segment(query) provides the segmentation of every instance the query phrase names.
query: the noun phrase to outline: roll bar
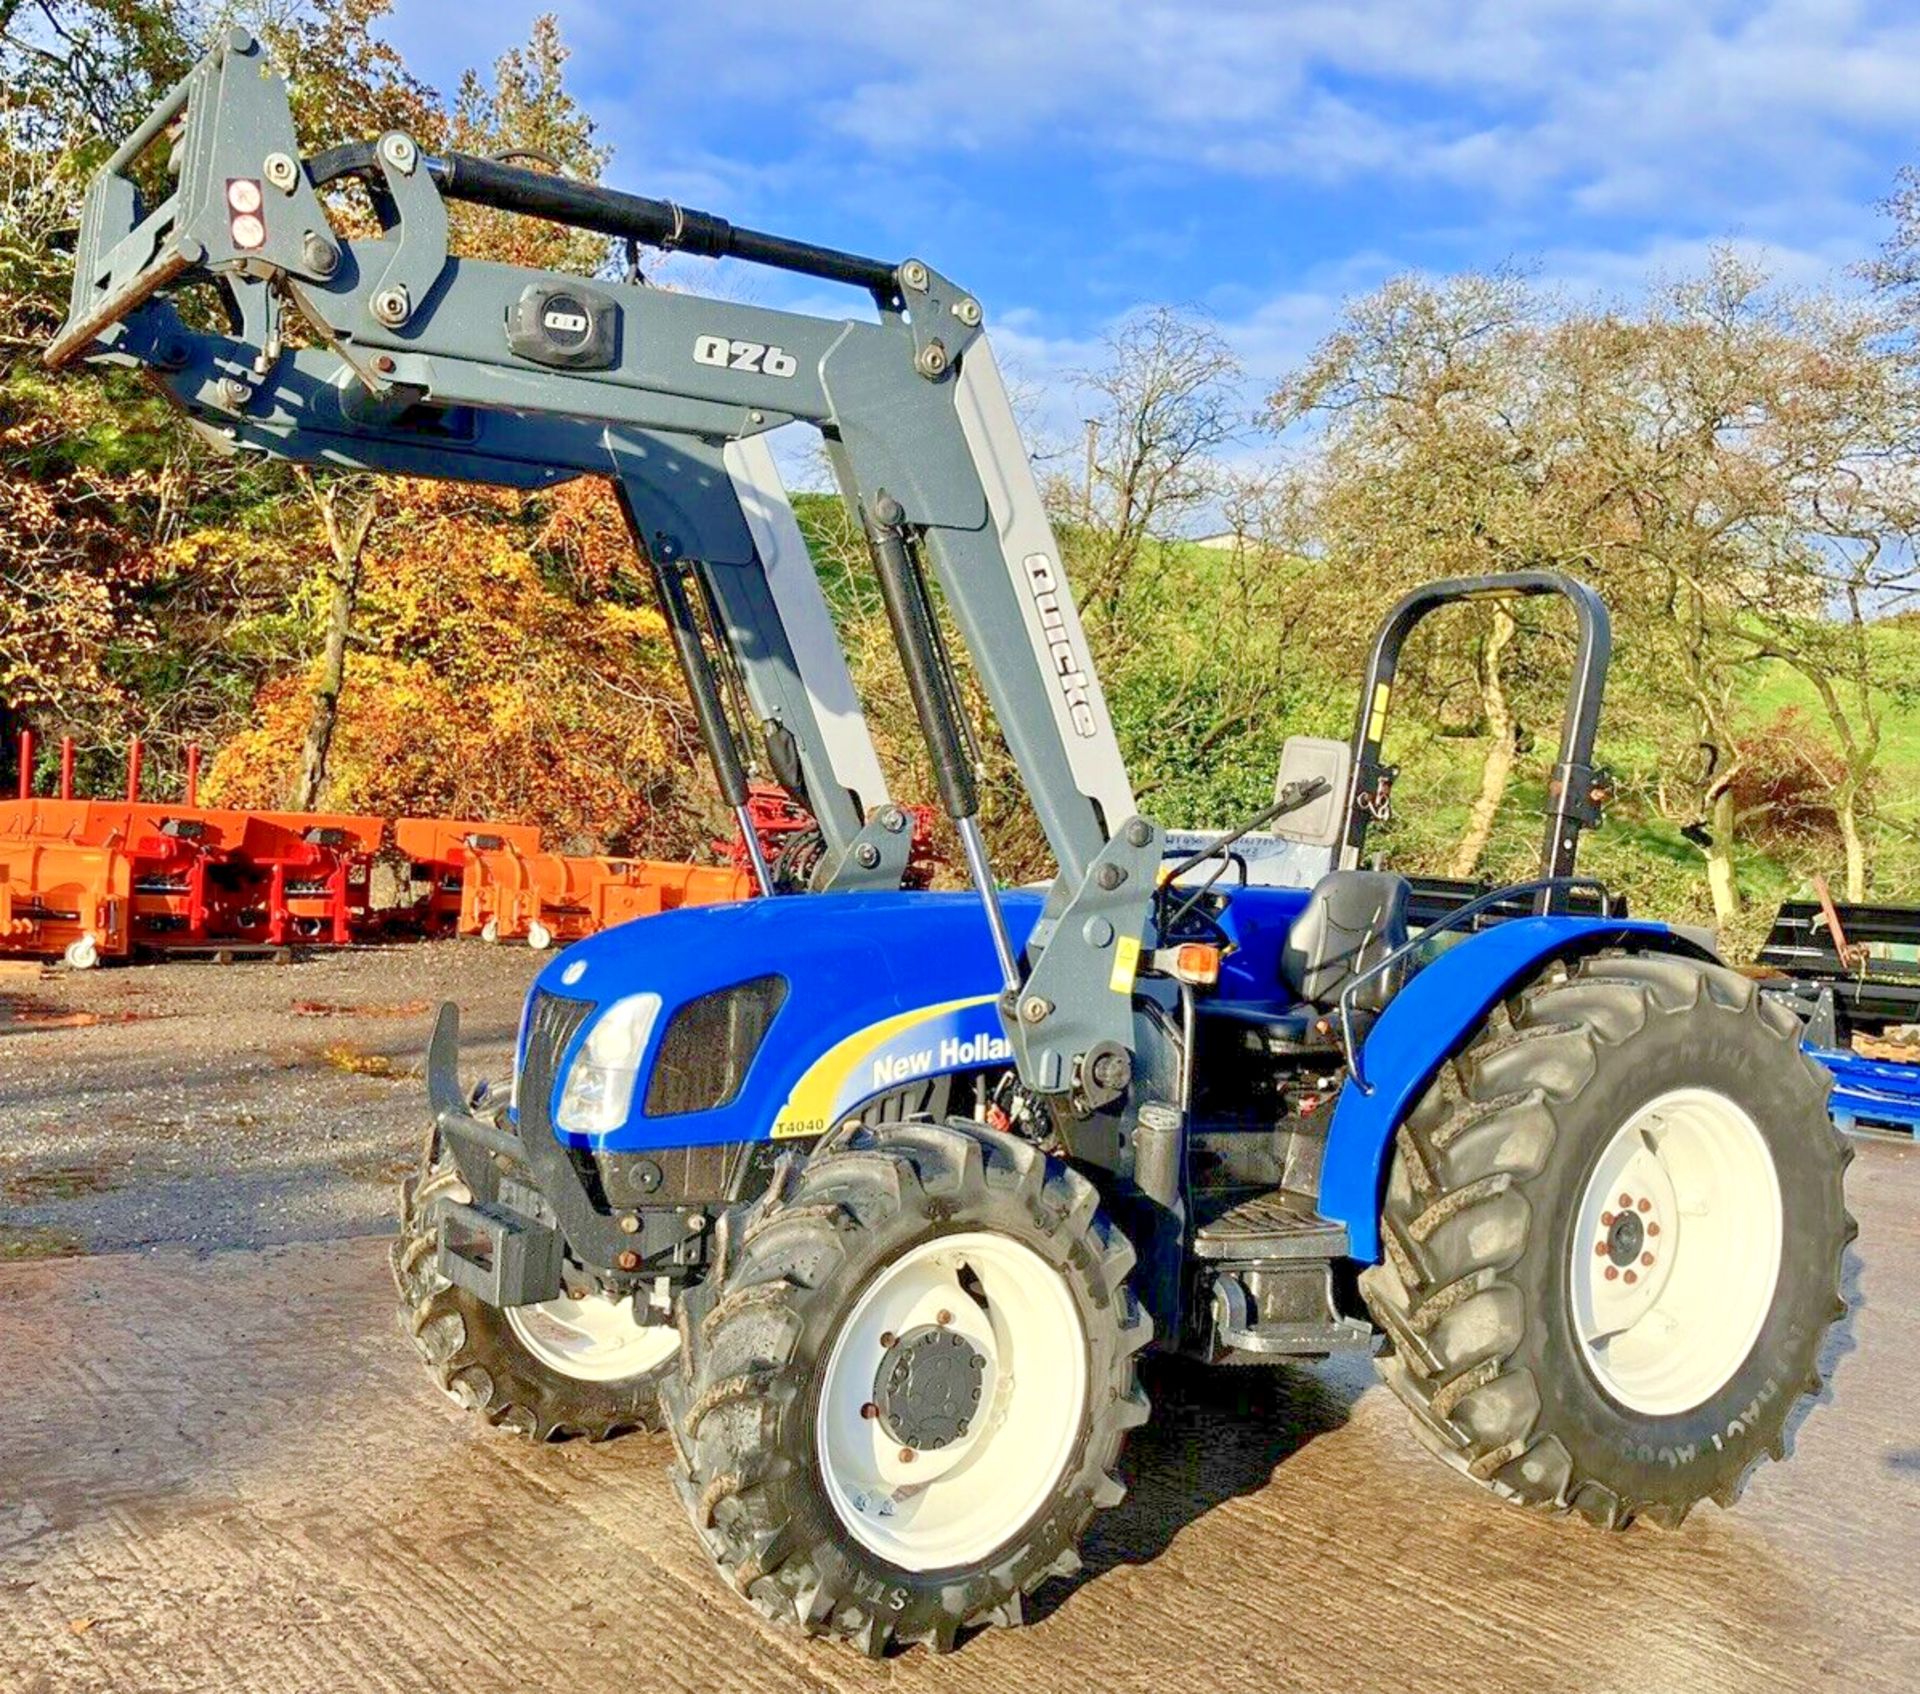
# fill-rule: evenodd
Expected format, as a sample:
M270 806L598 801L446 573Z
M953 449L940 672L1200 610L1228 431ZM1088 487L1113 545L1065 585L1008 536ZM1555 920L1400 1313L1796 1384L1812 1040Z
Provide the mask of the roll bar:
M1391 608L1375 635L1356 717L1344 834L1338 861L1342 868L1358 868L1370 824L1387 817L1395 769L1380 758L1398 662L1407 638L1423 620L1447 605L1491 599L1559 595L1572 605L1577 625L1577 645L1555 766L1551 778L1537 892L1540 911L1554 911L1574 870L1581 831L1598 824L1608 789L1607 776L1592 763L1611 649L1610 621L1603 602L1589 585L1560 571L1533 570L1440 580L1417 587Z

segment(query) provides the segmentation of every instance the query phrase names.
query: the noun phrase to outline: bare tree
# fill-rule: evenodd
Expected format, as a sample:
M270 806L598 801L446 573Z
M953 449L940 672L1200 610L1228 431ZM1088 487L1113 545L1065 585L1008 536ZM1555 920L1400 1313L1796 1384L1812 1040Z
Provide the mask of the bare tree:
M1215 456L1242 426L1236 387L1242 370L1235 354L1211 322L1163 305L1127 319L1106 338L1107 359L1099 369L1080 373L1077 380L1094 402L1086 424L1096 449L1085 504L1086 550L1083 601L1111 621L1150 538L1165 538L1215 499L1221 486Z

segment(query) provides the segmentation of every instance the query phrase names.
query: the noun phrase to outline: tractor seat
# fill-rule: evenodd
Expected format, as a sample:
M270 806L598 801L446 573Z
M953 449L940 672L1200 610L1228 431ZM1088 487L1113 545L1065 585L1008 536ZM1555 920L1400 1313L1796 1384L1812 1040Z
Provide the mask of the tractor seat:
M1408 940L1409 882L1397 874L1358 869L1333 871L1318 881L1290 928L1278 965L1283 983L1297 999L1323 1011L1334 1009L1347 985ZM1355 1002L1360 1008L1374 1012L1382 1009L1393 991L1395 971L1371 982Z

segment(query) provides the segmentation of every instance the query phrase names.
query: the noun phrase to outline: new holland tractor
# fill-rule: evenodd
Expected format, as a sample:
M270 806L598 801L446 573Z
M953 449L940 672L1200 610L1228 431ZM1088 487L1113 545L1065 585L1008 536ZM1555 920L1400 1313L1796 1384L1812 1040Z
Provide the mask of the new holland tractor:
M281 85L248 35L232 32L108 161L85 203L70 316L48 354L143 365L198 425L242 450L526 486L591 472L616 477L659 586L722 788L734 799L745 726L804 776L834 843L823 892L673 913L592 937L550 960L532 989L505 1084L462 1089L456 1011L443 1007L430 1047L431 1134L393 1253L405 1325L440 1386L490 1423L536 1440L665 1426L684 1505L725 1580L767 1617L877 1651L1022 1619L1025 1595L1075 1565L1089 1519L1118 1500L1121 1445L1152 1413L1137 1372L1148 1347L1203 1363L1270 1364L1372 1352L1425 1445L1470 1480L1512 1502L1675 1527L1701 1499L1730 1504L1815 1389L1851 1231L1824 1073L1802 1056L1797 1023L1687 932L1627 916L1571 867L1605 786L1591 754L1609 638L1594 595L1549 572L1434 585L1392 610L1377 641L1352 744L1290 742L1267 823L1330 857L1311 889L1235 886L1229 835L1173 867L1135 798L976 299L922 261L879 262L499 161L428 153L402 133L302 156ZM1581 629L1572 700L1552 779L1542 875L1410 929L1406 880L1364 862L1392 777L1380 747L1401 641L1425 611L1464 597L1561 593ZM898 828L868 769L809 571L796 573L762 436L790 422L815 428L866 536L941 797L966 857L971 893L900 893L887 886ZM873 311L844 321L451 255L450 201L558 220L634 244L737 259L864 290ZM936 611L935 581L1059 866L1044 891L999 889L979 829L973 753ZM344 191L366 194L382 233L344 239L332 211ZM728 711L713 651L738 659L752 712ZM193 290L224 303L225 326L205 327Z

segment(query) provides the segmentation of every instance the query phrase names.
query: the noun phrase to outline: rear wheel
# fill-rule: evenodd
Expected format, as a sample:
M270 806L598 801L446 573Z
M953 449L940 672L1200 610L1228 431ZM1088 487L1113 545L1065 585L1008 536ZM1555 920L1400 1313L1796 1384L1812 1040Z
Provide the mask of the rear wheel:
M640 1323L631 1299L615 1301L596 1294L501 1310L449 1282L437 1269L436 1202L442 1198L467 1199L467 1191L435 1136L419 1175L403 1186L400 1230L389 1255L401 1302L400 1323L445 1393L489 1422L540 1442L580 1435L596 1441L625 1430L659 1428L659 1385L673 1372L680 1336L672 1322Z
M1078 1569L1077 1542L1093 1512L1123 1497L1113 1471L1126 1433L1148 1415L1133 1364L1150 1330L1127 1285L1134 1254L1084 1179L1027 1144L961 1125L895 1124L861 1130L831 1153L786 1169L760 1204L727 1220L721 1270L690 1297L684 1312L685 1377L670 1393L682 1496L725 1576L765 1615L881 1653L890 1643L919 1641L945 1651L967 1625L1022 1622L1024 1597L1048 1577Z
M1506 1004L1433 1082L1399 1130L1383 1214L1386 1261L1362 1276L1362 1291L1392 1345L1380 1366L1429 1446L1472 1478L1521 1503L1576 1508L1613 1527L1639 1516L1673 1526L1703 1497L1731 1505L1760 1457L1782 1457L1788 1420L1801 1396L1818 1390L1821 1342L1846 1305L1839 1294L1843 1253L1855 1230L1843 1204L1842 1175L1851 1153L1826 1116L1827 1075L1800 1053L1797 1022L1734 973L1703 961L1667 956L1603 956L1556 969Z

